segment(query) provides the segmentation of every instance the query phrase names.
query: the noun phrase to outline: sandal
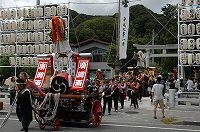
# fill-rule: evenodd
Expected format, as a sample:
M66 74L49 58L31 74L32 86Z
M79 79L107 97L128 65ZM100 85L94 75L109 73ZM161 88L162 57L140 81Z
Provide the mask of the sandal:
M154 115L154 119L157 119L156 115L155 117Z

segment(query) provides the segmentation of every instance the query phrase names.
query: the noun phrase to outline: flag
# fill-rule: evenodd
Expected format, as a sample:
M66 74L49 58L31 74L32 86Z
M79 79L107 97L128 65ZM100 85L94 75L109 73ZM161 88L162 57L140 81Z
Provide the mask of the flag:
M120 31L119 46L119 59L126 59L127 57L126 51L127 49L128 34L129 24L129 4L128 0L120 0Z

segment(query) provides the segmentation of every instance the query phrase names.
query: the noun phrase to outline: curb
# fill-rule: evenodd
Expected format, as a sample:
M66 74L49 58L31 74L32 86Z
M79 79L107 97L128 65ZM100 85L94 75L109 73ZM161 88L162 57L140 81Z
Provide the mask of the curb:
M191 122L189 121L176 121L178 122L174 122L170 124L179 125L189 125L200 126L200 122L198 121Z

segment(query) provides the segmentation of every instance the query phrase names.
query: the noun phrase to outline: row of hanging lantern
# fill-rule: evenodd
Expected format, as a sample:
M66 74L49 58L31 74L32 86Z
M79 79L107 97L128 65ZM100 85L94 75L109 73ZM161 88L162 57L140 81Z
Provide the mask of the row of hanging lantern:
M200 62L200 53L195 53L197 54L193 53L181 53L180 56L180 64L187 64L191 65L194 64L198 64L199 66Z
M45 37L43 33L44 32L29 32L27 33L20 33L14 34L16 33L6 34L2 34L2 42L5 43L21 42L40 42L44 41L44 40L48 42L49 41L51 41L51 39L47 32L45 32Z
M200 8L197 8L196 10L193 8L188 9L190 10L184 9L182 9L180 13L180 16L181 20L184 20L182 21L187 20L192 20L196 19L200 20Z
M197 23L195 27L195 24L191 23L187 25L188 24L183 23L185 24L181 24L180 27L180 34L183 35L188 35L186 34L190 35L194 35L195 33L200 34L200 23Z
M44 16L44 15L48 17L53 16L61 16L66 15L68 11L66 10L68 10L66 5L62 5L64 6L56 6L46 7L45 6L44 11L42 7L36 8L26 8L20 9L22 8L14 9L7 9L1 10L1 12L3 20L7 19L8 20L18 18L27 18L40 17Z
M46 60L48 59L49 61L49 58L44 58L30 57L15 57L17 58L13 57L10 57L9 60L9 62L11 66L16 66L14 65L19 66L37 66L38 64L38 60ZM61 57L58 59L62 59L61 60L60 66L61 65L67 66L68 65L68 61L67 59L69 58L65 57Z
M34 20L22 21L3 21L2 24L2 30L5 31L20 30L32 30L43 29L45 25L45 28L50 29L52 28L52 20L48 19L46 19L44 23L44 20L36 20L32 21ZM66 28L68 24L68 22L67 18L63 18L65 26Z
M16 45L18 46L12 45L0 46L0 54L16 54L14 53L19 54L41 54L46 53L44 54L53 53L55 48L55 44L44 44L32 45L28 44L30 45Z
M195 1L196 4L200 5L200 0L180 0L179 1L180 6L184 6L189 5L190 6L194 5L194 1Z
M180 48L181 50L185 50L189 49L190 50L194 50L195 48L199 50L200 50L200 38L196 39L196 41L195 43L195 39L191 38L190 39L182 38L180 41Z

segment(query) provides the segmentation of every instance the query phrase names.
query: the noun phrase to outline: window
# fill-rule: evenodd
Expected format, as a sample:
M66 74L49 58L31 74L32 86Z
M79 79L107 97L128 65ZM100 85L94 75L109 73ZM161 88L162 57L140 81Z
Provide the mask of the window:
M104 53L107 51L105 49L97 48L94 49L88 52L92 53L93 57L91 58L91 62L104 62L105 61L104 58Z

